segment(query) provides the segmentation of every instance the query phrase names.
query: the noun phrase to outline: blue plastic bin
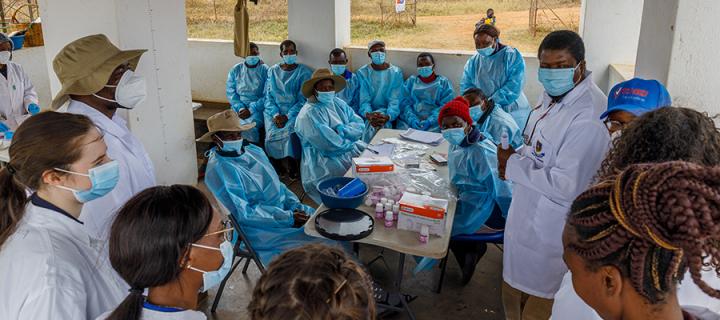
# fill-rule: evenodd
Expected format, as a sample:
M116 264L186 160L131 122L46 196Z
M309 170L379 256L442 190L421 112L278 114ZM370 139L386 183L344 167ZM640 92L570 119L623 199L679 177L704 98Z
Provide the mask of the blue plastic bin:
M333 187L336 192L355 178L349 177L331 177L321 181L318 185L318 190L321 196L321 200L326 207L331 209L338 208L349 208L354 209L360 206L363 202L364 198L368 193L368 189L366 184L362 183L365 190L361 193L353 197L342 198L335 195L330 195L323 191Z
M17 50L22 49L25 39L25 35L16 35L18 36L14 36L10 37L11 40L13 44L13 51Z

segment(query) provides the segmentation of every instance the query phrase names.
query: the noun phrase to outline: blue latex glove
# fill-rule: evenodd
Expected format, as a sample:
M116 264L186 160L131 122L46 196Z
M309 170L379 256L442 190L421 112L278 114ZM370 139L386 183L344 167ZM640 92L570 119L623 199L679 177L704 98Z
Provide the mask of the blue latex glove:
M37 104L33 103L32 103L28 105L28 110L31 115L35 115L40 112L40 108Z
M4 123L0 121L0 132L6 132L10 130L10 128L4 124Z
M422 121L422 130L426 131L427 130L431 127L432 123L430 120L426 120Z

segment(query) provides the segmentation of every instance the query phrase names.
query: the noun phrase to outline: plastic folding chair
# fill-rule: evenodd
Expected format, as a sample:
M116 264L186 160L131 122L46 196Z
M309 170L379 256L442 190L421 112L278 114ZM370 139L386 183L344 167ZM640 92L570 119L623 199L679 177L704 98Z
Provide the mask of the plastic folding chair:
M233 266L227 276L224 278L219 287L210 312L215 312L227 282L234 272L237 267L245 260L245 262L242 273L246 274L251 260L253 261L262 274L265 272L265 268L259 258L256 252L253 248L238 221L218 200L217 204L222 212L228 216L237 236L234 246Z
M502 231L494 232L490 233L468 234L464 234L453 236L450 241L481 243L492 244L502 244L504 236L504 230ZM441 292L443 282L446 271L447 263L449 253L441 260L440 267L441 271L437 285L435 290L436 294Z

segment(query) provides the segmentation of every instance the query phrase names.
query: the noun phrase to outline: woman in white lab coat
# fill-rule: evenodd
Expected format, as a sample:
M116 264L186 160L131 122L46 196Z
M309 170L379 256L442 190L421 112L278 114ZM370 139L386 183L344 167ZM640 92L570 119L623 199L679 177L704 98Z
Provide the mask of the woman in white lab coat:
M647 113L627 124L606 158L600 171L600 176L610 176L619 172L633 164L681 160L709 166L720 166L720 132L715 127L713 120L706 115L691 109L667 107ZM599 320L600 318L593 310L576 295L572 283L572 275L568 272L564 277L560 288L555 297L552 312L552 320ZM690 274L686 273L683 280L677 287L677 297L681 306L696 306L706 308L715 312L720 312L720 300L708 296L690 279ZM702 275L711 286L720 288L720 278L712 275L712 270L703 270ZM647 100L654 101L653 96Z
M18 125L29 116L37 113L41 110L38 105L38 97L33 85L28 76L20 65L11 61L13 48L13 42L4 34L0 32L0 132L7 130L15 130Z
M118 163L108 158L102 135L88 118L80 115L47 112L31 117L18 128L9 150L10 160L6 168L0 171L0 263L0 319L92 319L117 305L127 290L125 284L117 276L101 253L103 243L88 235L79 217L84 203L107 193L114 188L118 175Z
M191 186L174 185L149 188L134 197L119 211L111 229L110 244L110 260L115 269L132 288L118 308L99 317L98 320L171 320L205 320L206 316L197 310L198 291L206 291L220 283L231 269L233 255L232 241L233 229L221 215L214 211L210 202L201 191ZM145 289L149 294L144 296Z
M609 134L599 115L606 110L606 97L592 81L591 73L587 71L584 56L584 45L580 36L571 31L556 31L548 35L543 41L539 50L540 68L538 76L545 89L539 105L532 112L523 131L524 145L517 150L498 148L498 162L501 175L513 182L513 195L505 229L503 275L503 300L506 317L510 319L534 318L547 319L550 315L553 298L567 269L562 259L561 231L572 201L587 188L598 169L609 147Z
M120 178L116 188L106 196L88 203L84 208L81 216L90 234L100 239L107 240L114 215L125 202L139 192L156 184L153 164L140 140L129 130L126 120L118 113L118 109L132 109L141 104L146 95L145 78L133 72L145 50L131 50L123 51L114 46L105 35L91 35L71 42L58 53L53 62L53 67L62 87L52 102L52 108L57 109L70 99L66 112L87 115L103 132L109 156L118 161L120 168Z

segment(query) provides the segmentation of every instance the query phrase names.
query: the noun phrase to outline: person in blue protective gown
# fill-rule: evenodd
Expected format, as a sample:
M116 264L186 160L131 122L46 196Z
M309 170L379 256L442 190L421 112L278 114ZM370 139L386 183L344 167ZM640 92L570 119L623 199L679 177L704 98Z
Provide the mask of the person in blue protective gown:
M474 125L469 113L469 105L463 97L457 97L442 108L439 114L438 121L442 129L443 136L450 144L448 155L448 166L451 183L456 189L458 197L452 231L452 236L463 234L502 230L509 209L511 196L511 187L509 183L500 179L497 171L496 146L488 139L484 139L478 128ZM471 280L476 265L487 249L486 244L451 241L450 246L462 271L462 281L465 285ZM421 270L432 264L431 259L423 259L415 270Z
M397 124L397 129L406 129L410 128L425 131L440 132L437 120L437 116L442 106L454 98L455 94L452 84L446 77L436 74L435 69L435 62L433 56L429 53L420 53L417 58L417 65L418 75L412 75L406 81L404 87L404 99L402 105L403 111Z
M470 88L463 93L463 97L469 102L470 108L470 116L485 138L489 139L497 145L501 143L501 137L503 132L507 132L510 144L513 148L517 148L521 146L523 142L522 133L512 116L503 110L491 100L478 88Z
M464 92L468 89L473 88L481 89L492 100L505 111L510 113L520 129L524 126L530 111L530 106L526 97L523 92L525 65L523 57L518 50L500 43L499 39L500 31L492 25L481 25L474 31L474 39L477 53L468 60L465 66L460 86L460 92Z
M205 183L214 196L225 206L238 221L252 246L257 252L263 264L267 265L273 258L286 250L312 242L323 242L323 240L305 235L302 227L314 211L311 207L302 204L297 197L283 184L262 149L251 144L243 145L241 133L252 128L253 124L241 125L237 114L228 109L207 119L209 131L197 141L214 142L215 146L208 153L209 159L205 179ZM329 245L335 242L326 241Z
M364 151L366 144L361 140L365 127L363 120L342 100L335 95L345 87L344 77L333 75L329 69L317 69L310 80L305 82L302 89L303 95L309 99L298 115L295 125L295 130L303 146L301 173L303 187L306 193L315 203L320 204L320 196L317 186L324 178L344 176L346 172L351 166L353 157L357 157Z
M244 62L236 64L229 72L226 84L226 94L232 109L238 113L242 124L248 124L254 122L256 127L242 134L244 139L254 144L262 146L263 143L261 131L264 126L265 92L265 86L269 67L261 60L260 55L259 48L256 44L251 42L249 45L250 49L250 55L245 58Z
M363 137L364 142L369 142L374 136L377 131L382 128L392 128L392 123L398 118L401 113L401 108L403 80L403 75L401 69L396 66L392 65L386 61L385 42L378 40L374 40L369 43L368 48L368 55L372 61L358 70L356 75L360 80L360 90L359 97L360 101L358 113L366 122L366 128Z
M280 160L275 164L281 175L287 175L294 179L299 176L300 144L294 132L294 126L296 117L306 100L300 91L302 84L312 75L312 69L304 65L297 63L297 48L294 42L290 40L284 40L280 46L282 61L269 69L266 87L266 98L264 114L266 131L265 148L267 154L271 159Z
M330 52L329 59L330 69L334 75L340 76L344 78L346 83L345 88L338 92L337 96L352 108L355 113L358 113L359 103L360 82L358 76L354 74L347 66L348 62L347 54L343 49L335 48Z

